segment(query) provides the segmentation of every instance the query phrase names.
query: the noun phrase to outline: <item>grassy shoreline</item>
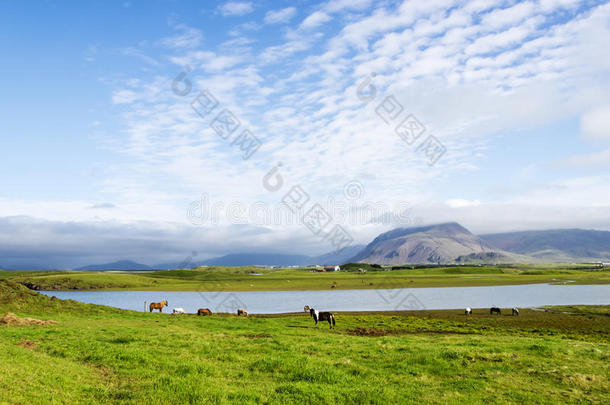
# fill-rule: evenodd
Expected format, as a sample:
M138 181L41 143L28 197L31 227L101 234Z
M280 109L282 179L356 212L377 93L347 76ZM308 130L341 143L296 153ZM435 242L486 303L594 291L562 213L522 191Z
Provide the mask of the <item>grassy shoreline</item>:
M201 317L137 312L46 297L13 282L0 280L0 315L10 311L18 316L57 321L50 325L0 326L0 403L148 403L152 404L175 403L418 403L606 403L610 387L610 306L549 307L541 311L524 310L519 317L493 316L475 310L474 316L466 317L459 311L406 311L386 313L337 313L337 326L331 331L326 324L315 327L306 313L259 315L246 318L228 314Z
M224 267L201 268L188 270L121 272L117 271L99 272L47 271L0 271L0 279L10 279L36 290L60 291L65 290L109 290L162 291L281 291L377 289L399 288L450 287L466 287L535 284L543 283L558 284L610 284L610 270L579 266L522 266L518 267L484 266L472 266L423 268L370 271L365 273L351 272L315 273L302 269L263 270L251 267L232 268ZM256 272L261 275L251 275Z

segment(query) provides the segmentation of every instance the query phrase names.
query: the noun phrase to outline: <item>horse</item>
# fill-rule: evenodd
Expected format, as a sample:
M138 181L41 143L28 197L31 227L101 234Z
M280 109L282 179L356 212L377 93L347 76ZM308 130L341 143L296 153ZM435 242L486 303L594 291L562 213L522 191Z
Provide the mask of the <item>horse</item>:
M472 315L472 309L469 307L468 306L465 310L465 315Z
M200 315L203 316L212 315L212 313L209 309L205 308L200 308L197 313L199 317Z
M519 311L518 308L514 307L512 309L512 314L513 316L517 316L519 315Z
M175 314L184 314L185 312L186 311L182 308L173 308L172 313Z
M320 321L328 321L331 329L335 324L335 318L333 314L329 312L320 312L312 308L310 308L310 316L313 317L316 327L319 320Z
M304 308L304 312L306 312L306 313L310 311L310 307L307 305L305 305Z
M152 313L154 309L158 309L161 313L164 306L168 306L168 304L167 300L164 300L158 303L151 302L149 306L150 313L151 311Z
M247 316L249 315L248 311L242 308L238 308L237 311L237 315L240 316L242 315Z
M492 314L497 313L499 315L501 315L501 311L499 307L491 307L490 310L490 315L494 315Z

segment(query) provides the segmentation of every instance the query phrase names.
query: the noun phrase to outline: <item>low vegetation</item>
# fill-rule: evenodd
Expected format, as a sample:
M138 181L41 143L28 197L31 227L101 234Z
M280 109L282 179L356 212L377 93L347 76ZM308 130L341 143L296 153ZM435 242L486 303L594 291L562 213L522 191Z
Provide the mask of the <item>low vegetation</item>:
M587 265L511 266L375 266L363 264L347 264L341 272L318 272L311 268L293 269L264 269L253 267L203 267L191 270L78 272L44 271L29 272L25 271L0 271L0 278L10 279L36 290L111 290L210 291L224 290L239 291L354 289L421 287L478 286L544 283L579 284L610 284L610 270Z
M522 310L520 316L489 316L487 310L475 308L472 317L465 317L461 311L436 311L377 313L338 313L336 330L321 324L316 328L306 313L242 317L225 314L204 317L135 312L50 298L39 294L11 281L0 281L0 315L10 312L20 317L57 322L44 325L0 326L0 403L308 403L312 402L345 403L607 403L610 389L610 307L555 307L544 310Z

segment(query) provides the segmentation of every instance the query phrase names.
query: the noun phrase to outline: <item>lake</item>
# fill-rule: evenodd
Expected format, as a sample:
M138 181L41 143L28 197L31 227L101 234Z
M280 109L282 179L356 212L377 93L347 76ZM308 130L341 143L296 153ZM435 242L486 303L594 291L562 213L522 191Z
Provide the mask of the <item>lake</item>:
M71 299L85 303L91 303L138 311L144 311L144 302L156 302L166 299L170 307L163 310L171 313L171 308L180 307L191 313L195 313L198 308L208 308L215 312L235 312L237 308L245 308L251 313L267 314L303 311L304 304L320 310L337 311L387 311L400 310L481 308L493 306L506 307L534 307L548 305L610 305L610 285L564 285L535 284L531 285L521 285L474 287L458 287L362 290L231 292L170 292L148 291L40 291L46 295L64 299Z

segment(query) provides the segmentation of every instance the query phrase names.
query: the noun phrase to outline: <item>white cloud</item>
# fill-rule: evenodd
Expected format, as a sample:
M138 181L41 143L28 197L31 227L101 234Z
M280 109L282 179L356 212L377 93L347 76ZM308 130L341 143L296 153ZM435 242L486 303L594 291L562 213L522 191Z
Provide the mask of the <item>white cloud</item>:
M122 89L124 90L118 90L114 92L112 98L112 102L115 104L128 104L132 103L138 98L137 94L133 91L132 90L128 90Z
M251 13L254 9L252 3L250 2L231 1L226 3L219 7L220 11L223 16L240 16L245 15Z
M297 11L295 7L287 7L287 8L276 10L271 10L266 13L264 20L265 24L271 24L286 23L292 19L296 15L296 11Z
M471 0L464 5L464 9L470 12L482 12L488 10L492 8L497 7L504 5L504 0Z
M610 140L610 103L596 108L584 114L581 119L581 131L587 138L602 140Z
M262 60L268 63L274 62L282 58L292 55L293 53L305 50L309 48L309 44L303 41L292 41L279 46L275 46L267 48L261 55Z
M586 154L581 154L572 156L566 159L562 159L556 163L560 166L569 167L586 168L600 166L610 167L610 149L607 149L592 153Z
M494 33L486 36L480 37L465 49L466 54L471 55L485 54L492 52L496 52L500 50L504 50L508 47L514 46L524 40L534 32L538 24L542 22L539 18L533 18L523 24L498 33Z
M558 9L567 9L574 8L580 5L584 1L580 0L540 0L540 5L541 9L545 12L552 12Z
M315 28L323 24L331 19L332 17L325 13L321 11L315 11L306 18L301 24L299 28L304 29L310 29Z
M232 68L243 61L243 57L239 55L233 55L219 54L209 51L192 51L182 56L171 57L170 59L173 63L182 66L190 65L194 67L198 67L208 72L216 72Z
M372 4L372 0L331 0L324 6L324 10L331 13L340 12L346 10L354 10L359 11L363 10L367 8Z
M184 25L178 25L174 28L182 32L180 34L173 36L164 38L159 41L160 45L170 48L191 48L199 46L201 42L202 38L202 34L200 30Z
M519 23L529 17L533 13L534 7L534 3L530 2L522 2L510 7L490 12L482 16L481 20L481 24L487 26L492 29L496 29Z
M481 201L477 199L473 200L459 199L450 199L445 202L449 207L453 208L457 208L468 207L477 206L481 205Z

